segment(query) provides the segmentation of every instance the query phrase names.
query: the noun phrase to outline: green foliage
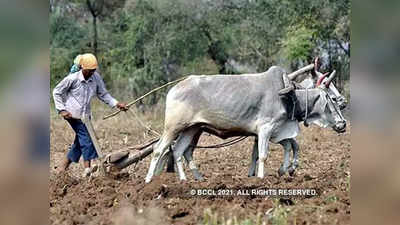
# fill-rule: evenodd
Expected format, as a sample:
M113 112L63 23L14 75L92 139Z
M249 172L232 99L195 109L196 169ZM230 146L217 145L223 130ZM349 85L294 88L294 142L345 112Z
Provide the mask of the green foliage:
M269 222L273 225L284 225L288 224L288 219L290 211L290 209L286 207L281 206L278 199L277 199L275 200L274 201L274 207L272 211L273 212L270 212L268 216Z
M225 0L206 1L192 0L167 1L163 0L110 0L97 2L96 9L102 5L97 22L98 38L98 58L102 75L108 87L112 92L131 97L141 95L160 85L188 74L203 74L261 72L273 65L290 65L293 70L301 64L307 63L316 56L327 55L327 69L337 69L342 86L349 77L349 52L346 48L350 43L349 21L350 9L350 0L331 1L327 0L298 0L294 1L284 0L261 0L257 1ZM92 18L85 0L75 0L73 1L61 1L55 5L50 14L51 52L51 87L67 74L75 55L93 50ZM159 99L165 97L166 89L145 100L145 104L155 104Z
M49 18L50 26L49 25L50 33L50 43L51 47L66 47L71 46L72 49L76 49L82 46L85 41L88 34L87 30L81 25L73 20L69 17L60 13L58 9L56 11L50 14L50 20Z
M84 26L74 22L71 18L61 14L58 9L54 13L50 14L50 53L51 51L50 58L51 63L50 66L51 71L50 84L52 88L64 77L68 74L70 66L71 66L76 55L80 53L85 46L88 41L87 38L88 33Z
M338 197L337 197L333 195L326 197L324 201L326 203L333 203L338 201Z
M304 26L294 26L289 28L285 38L284 39L282 44L283 48L284 54L289 61L299 60L306 61L311 58L310 57L316 44L313 40L315 35L315 30L309 29Z
M69 66L71 66L72 62L71 58L72 56L71 52L68 49L64 48L51 48L50 63L51 74L50 81L50 86L53 87L55 86L57 82L61 80L68 74L69 70Z

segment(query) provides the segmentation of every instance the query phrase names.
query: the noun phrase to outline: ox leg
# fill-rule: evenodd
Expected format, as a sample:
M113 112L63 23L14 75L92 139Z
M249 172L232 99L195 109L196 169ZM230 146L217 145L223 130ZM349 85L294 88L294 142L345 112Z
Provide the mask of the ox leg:
M196 146L198 142L202 132L198 132L194 137L190 145L186 151L184 152L184 156L195 179L201 181L203 181L204 180L201 173L199 171L193 159L193 154L195 147Z
M258 138L255 138L255 142L254 140L252 155L250 168L248 174L249 177L254 176L255 176L256 168L258 166L256 166L258 158Z
M170 147L170 152L169 150L168 157L167 168L166 172L170 173L174 173L175 171L175 163L173 157L172 151L172 147Z
M294 139L290 139L291 146L293 150L293 159L291 167L289 169L289 175L292 176L293 176L295 171L298 166L298 160L299 146L296 140L296 139L292 138Z
M159 176L165 167L166 163L168 160L170 156L170 154L171 148L168 148L168 149L162 156L159 161L159 162L156 167L154 175L158 176L158 174Z
M179 176L180 180L186 180L186 177L183 168L183 154L185 151L190 145L196 133L198 132L198 128L192 128L188 130L183 132L179 137L173 151L174 160L176 163Z
M291 143L289 139L284 139L286 140L283 140L279 143L283 146L284 150L284 160L281 166L278 171L279 176L281 176L285 174L288 170L290 163L290 159Z
M257 176L260 178L264 178L264 161L267 159L269 147L269 140L273 129L273 125L267 124L261 127L259 131L258 138L258 153L259 157L258 166Z
M154 150L152 158L148 172L145 179L145 182L148 183L150 182L152 178L156 171L157 167L160 167L160 159L164 158L166 154L169 147L175 138L176 138L177 134L173 132L164 132L164 134L161 138L159 142L157 144L155 149Z

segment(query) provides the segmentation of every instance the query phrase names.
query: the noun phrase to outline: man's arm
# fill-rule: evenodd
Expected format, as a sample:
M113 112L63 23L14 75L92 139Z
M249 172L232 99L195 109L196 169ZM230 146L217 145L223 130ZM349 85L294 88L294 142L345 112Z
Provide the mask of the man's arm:
M110 95L105 86L103 79L98 75L97 78L97 86L98 84L97 91L97 95L99 99L111 107L116 107L122 110L127 110L127 108L125 104L124 103L120 103L114 98Z
M58 112L66 119L71 118L72 116L66 109L66 107L62 97L68 90L71 86L73 82L67 75L60 83L59 82L53 90L53 98L55 103L55 107Z

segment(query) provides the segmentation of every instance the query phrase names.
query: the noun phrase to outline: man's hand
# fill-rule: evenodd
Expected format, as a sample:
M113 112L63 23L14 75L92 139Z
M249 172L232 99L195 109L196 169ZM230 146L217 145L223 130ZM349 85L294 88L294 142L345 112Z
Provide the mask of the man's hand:
M128 108L125 103L117 103L116 107L122 111L127 111L128 109Z
M65 119L71 119L72 118L72 114L69 112L65 110L61 111L59 114Z

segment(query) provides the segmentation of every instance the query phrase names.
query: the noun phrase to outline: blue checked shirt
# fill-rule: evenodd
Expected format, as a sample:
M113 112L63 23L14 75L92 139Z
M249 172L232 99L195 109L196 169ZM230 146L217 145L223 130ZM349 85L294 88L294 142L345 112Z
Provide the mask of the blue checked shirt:
M54 88L53 92L53 96L56 108L59 112L65 110L71 113L73 118L80 119L85 117L83 116L90 116L90 102L93 96L96 96L102 101L111 107L115 107L118 101L111 96L106 89L103 81L100 75L96 72L87 80L85 80L81 71L70 74L66 77Z

